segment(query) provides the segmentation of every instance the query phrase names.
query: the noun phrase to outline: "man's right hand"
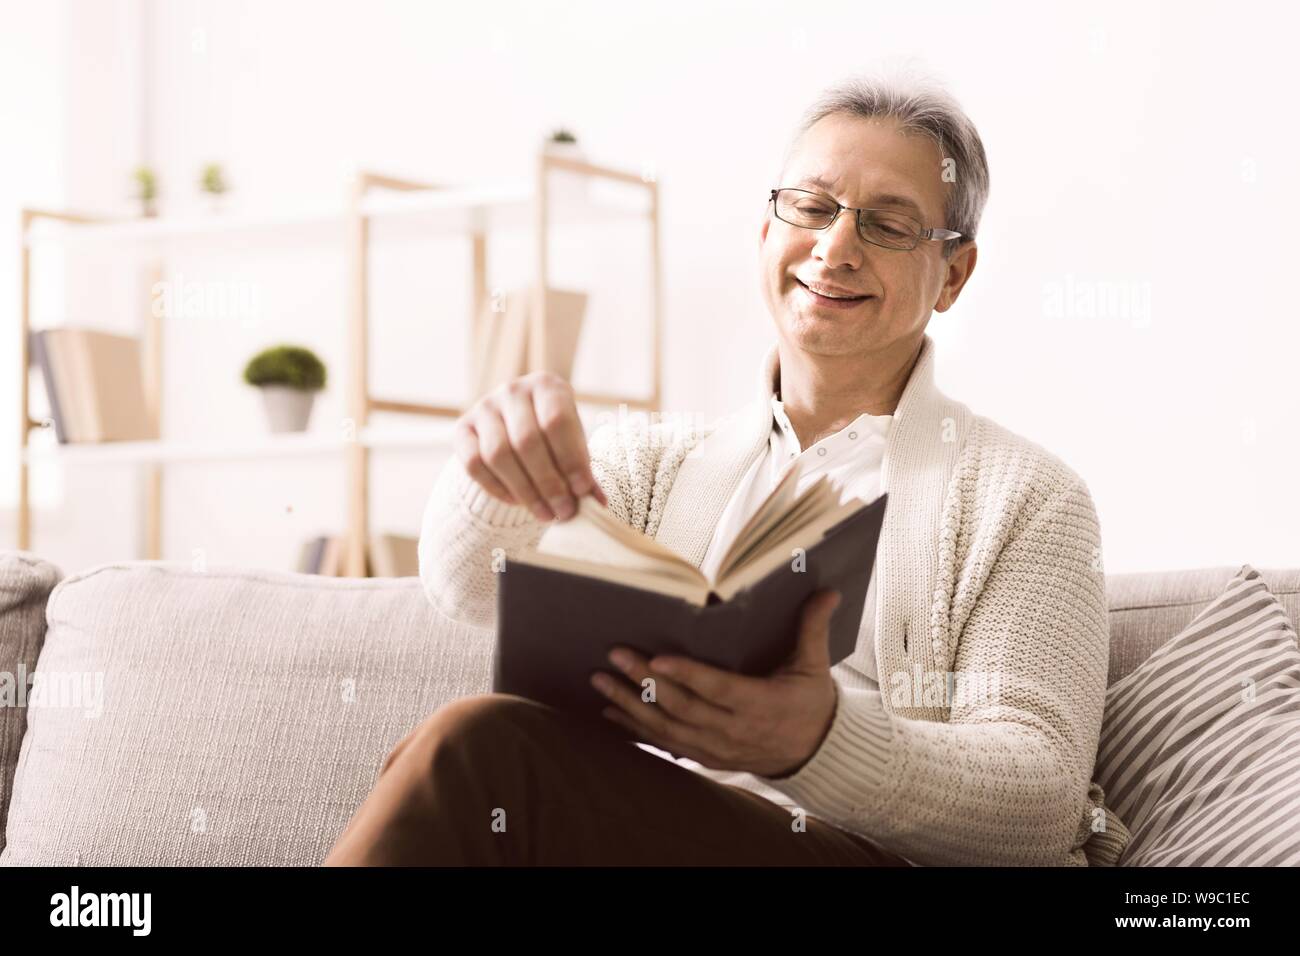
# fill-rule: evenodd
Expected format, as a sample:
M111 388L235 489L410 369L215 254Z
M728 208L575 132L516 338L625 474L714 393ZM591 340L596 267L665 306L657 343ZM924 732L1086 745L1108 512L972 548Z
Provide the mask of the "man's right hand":
M589 492L605 506L607 501L592 472L583 425L578 414L573 389L566 380L550 372L533 372L497 386L472 405L454 424L454 450L469 475L490 495L507 503L526 505L540 521L567 520L576 512L576 499Z

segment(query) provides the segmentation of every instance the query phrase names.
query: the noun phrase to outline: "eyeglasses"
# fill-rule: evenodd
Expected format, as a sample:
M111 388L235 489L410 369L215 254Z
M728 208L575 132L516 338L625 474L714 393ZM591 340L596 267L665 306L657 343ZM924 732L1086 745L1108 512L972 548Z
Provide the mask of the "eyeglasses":
M847 207L822 194L795 188L771 189L770 201L774 203L774 212L780 220L799 227L820 230L829 228L843 210L856 214L858 235L866 242L890 249L906 251L915 249L921 240L946 240L962 238L961 233L941 228L927 228L911 217L893 210Z

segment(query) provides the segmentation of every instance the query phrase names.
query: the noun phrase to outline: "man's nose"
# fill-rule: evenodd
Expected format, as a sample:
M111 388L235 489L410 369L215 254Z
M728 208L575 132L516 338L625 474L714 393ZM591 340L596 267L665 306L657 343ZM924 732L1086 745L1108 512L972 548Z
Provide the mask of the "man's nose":
M863 254L862 241L857 231L856 213L848 211L841 211L832 224L821 231L812 253L823 261L831 268L843 265L856 267L860 265Z

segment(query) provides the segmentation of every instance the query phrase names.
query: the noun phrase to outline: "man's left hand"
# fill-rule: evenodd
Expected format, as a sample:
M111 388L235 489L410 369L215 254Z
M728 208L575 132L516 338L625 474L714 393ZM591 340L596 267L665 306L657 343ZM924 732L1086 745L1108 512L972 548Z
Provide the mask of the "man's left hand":
M841 598L838 591L823 589L813 593L804 603L796 649L790 660L767 677L756 678L728 671L682 656L663 656L648 660L627 648L614 648L609 659L632 684L600 672L592 676L592 684L614 704L602 713L651 745L717 770L738 770L772 778L792 775L816 753L831 725L838 702L829 656L829 621ZM645 679L653 678L654 701L642 700Z

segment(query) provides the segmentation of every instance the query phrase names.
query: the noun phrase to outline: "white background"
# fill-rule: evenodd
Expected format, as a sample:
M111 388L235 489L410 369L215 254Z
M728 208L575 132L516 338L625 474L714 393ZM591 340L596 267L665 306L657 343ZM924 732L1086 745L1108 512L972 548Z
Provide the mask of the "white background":
M572 128L591 159L637 171L652 167L661 184L667 411L711 417L748 400L772 327L758 292L757 232L782 149L799 114L823 87L885 57L912 57L946 81L980 129L991 163L992 191L979 234L980 263L956 308L931 320L943 390L1059 454L1086 479L1100 511L1107 572L1253 563L1261 567L1300 565L1297 310L1289 290L1300 222L1292 13L1283 5L1126 2L1077 4L680 3L89 2L0 0L0 363L0 536L12 547L16 447L17 208L26 204L130 214L130 169L145 160L159 170L165 214L206 214L194 184L204 162L221 161L233 186L228 213L342 202L346 173L358 167L448 183L528 176L539 139L557 125ZM344 258L336 244L279 244L178 254L168 265L187 280L249 284L258 291L256 323L219 316L168 322L164 429L168 437L238 436L266 428L257 396L238 375L256 349L282 339L311 345L328 363L332 378L311 427L329 431L342 419ZM303 538L343 526L342 460L172 466L166 474L165 558L291 568ZM382 243L375 253L372 382L386 397L455 402L462 387L469 291L463 242ZM567 235L556 276L593 292L575 382L633 388L646 381L643 232ZM139 515L132 467L40 468L33 549L75 572L100 561L137 557ZM139 262L114 254L66 259L50 252L37 263L34 323L139 327ZM375 457L373 526L413 535L441 455L388 451ZM508 235L493 240L492 284L527 274L526 246ZM1119 299L1090 315L1085 296L1111 290Z

